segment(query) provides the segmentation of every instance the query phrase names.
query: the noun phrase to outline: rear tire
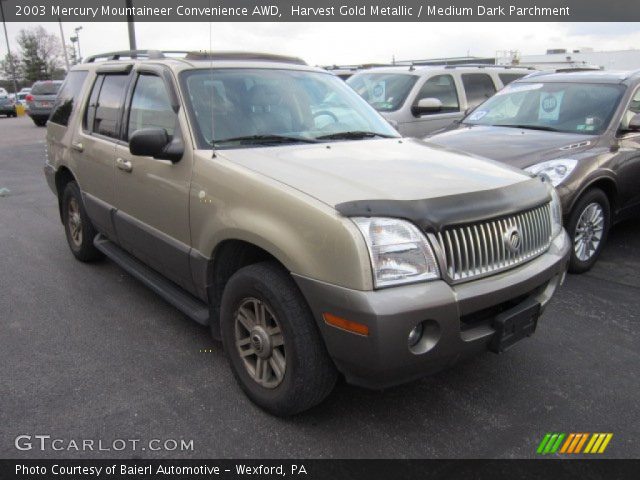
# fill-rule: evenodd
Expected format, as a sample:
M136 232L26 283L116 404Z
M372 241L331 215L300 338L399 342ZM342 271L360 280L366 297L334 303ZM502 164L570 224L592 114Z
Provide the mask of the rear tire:
M47 120L45 119L32 118L34 123L37 127L44 127L46 124Z
M82 199L80 190L76 182L70 181L64 188L62 200L62 218L68 244L75 258L83 262L89 262L103 257L101 252L95 248L93 241L97 233L90 220L86 212Z
M599 257L606 242L611 224L610 202L606 194L600 188L593 188L584 193L576 203L571 213L567 226L567 230L570 235L572 244L571 257L569 267L570 273L583 273L591 269Z
M232 370L243 391L255 404L274 415L285 416L298 413L317 405L332 391L337 379L337 372L327 352L310 309L288 272L274 262L264 262L242 268L231 277L224 290L221 307L221 331L224 348Z

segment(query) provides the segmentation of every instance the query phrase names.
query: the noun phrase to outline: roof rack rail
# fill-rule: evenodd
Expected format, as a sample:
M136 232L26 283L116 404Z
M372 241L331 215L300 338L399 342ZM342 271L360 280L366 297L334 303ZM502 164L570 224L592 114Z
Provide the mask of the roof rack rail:
M305 61L298 57L273 54L251 52L233 51L205 52L189 52L185 58L187 60L234 60L257 61L261 61L287 63L301 65L308 65Z
M90 56L85 59L83 63L94 63L97 59L112 60L135 59L161 59L170 58L174 55L181 55L181 59L188 60L236 60L265 61L296 64L301 65L308 65L305 61L297 57L271 54L248 52L237 52L229 51L215 52L168 50L125 50L103 53Z
M181 54L185 56L189 54L189 51L148 50L124 50L122 51L116 51L93 55L85 58L84 63L93 63L99 59L111 60L132 59L142 58L151 59L160 59L167 58L167 55Z
M518 69L535 70L533 67L529 66L512 65L494 64L481 64L483 63L477 64L470 63L468 64L449 64L444 66L445 68L450 69L469 67L486 68L493 68L514 69Z

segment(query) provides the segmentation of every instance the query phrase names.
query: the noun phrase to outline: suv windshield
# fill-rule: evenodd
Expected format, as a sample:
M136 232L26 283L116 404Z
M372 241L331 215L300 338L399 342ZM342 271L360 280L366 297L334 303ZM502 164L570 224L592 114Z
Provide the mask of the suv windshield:
M377 110L383 112L388 112L398 110L402 105L406 99L409 93L417 81L418 76L407 74L379 73L364 73L350 77L346 83L350 86L362 97Z
M30 93L33 95L56 95L62 84L62 81L47 81L45 82L38 82L34 84Z
M500 126L583 134L599 134L606 129L625 89L622 85L603 84L540 82L542 83L514 83L503 89L481 105L463 120L462 124Z
M195 125L200 148L268 145L288 143L310 143L318 141L360 139L375 137L397 137L397 132L366 103L337 77L327 73L296 70L260 69L230 69L215 69L189 70L183 73L181 79L183 88L187 95L190 114Z

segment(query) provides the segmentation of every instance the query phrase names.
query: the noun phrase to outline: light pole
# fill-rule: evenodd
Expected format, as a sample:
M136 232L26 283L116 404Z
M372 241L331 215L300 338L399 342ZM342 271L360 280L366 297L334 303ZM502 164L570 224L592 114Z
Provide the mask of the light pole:
M62 44L65 62L67 73L69 72L70 68L69 59L68 57L66 44L62 23L60 17L58 17L58 21L59 25Z
M11 70L14 89L14 93L17 95L18 91L17 84L15 68L14 58L11 53L6 25L5 17L3 8L2 3L5 0L0 0L0 14L2 17L3 26L4 30L5 38L7 46L8 58L11 66Z
M137 48L135 32L134 17L132 13L133 5L132 0L126 0L127 14L128 34L129 38L130 50L134 51L138 49Z
M82 58L81 53L80 43L79 32L84 27L80 26L74 29L76 35L75 36L78 47L78 59L80 62Z

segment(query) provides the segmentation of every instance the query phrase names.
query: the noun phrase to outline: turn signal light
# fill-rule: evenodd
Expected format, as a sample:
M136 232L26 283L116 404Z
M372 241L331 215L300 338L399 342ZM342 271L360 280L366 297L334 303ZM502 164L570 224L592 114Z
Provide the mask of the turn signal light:
M329 313L324 313L323 316L324 319L327 324L341 329L349 332L364 336L368 336L369 332L368 326L363 324L351 321L334 315Z

